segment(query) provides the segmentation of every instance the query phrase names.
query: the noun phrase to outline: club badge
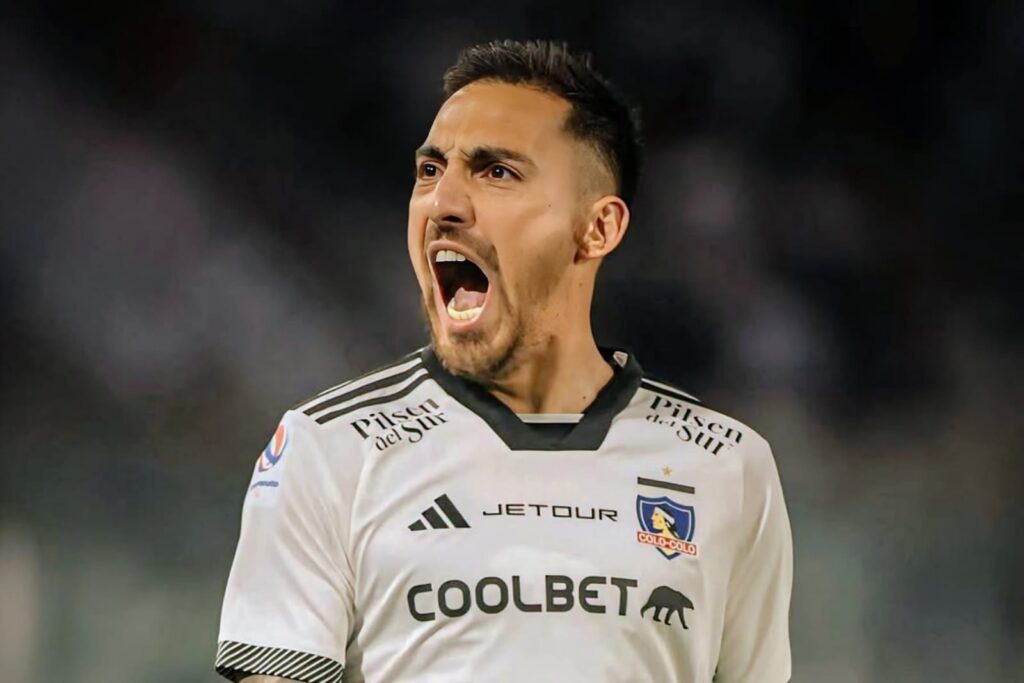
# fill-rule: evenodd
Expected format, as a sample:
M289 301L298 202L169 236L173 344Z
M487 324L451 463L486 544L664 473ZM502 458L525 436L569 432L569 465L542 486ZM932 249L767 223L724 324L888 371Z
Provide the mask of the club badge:
M636 505L640 528L637 532L637 542L653 546L667 559L673 559L681 554L696 557L698 553L698 546L692 542L695 525L695 514L693 506L680 504L665 496L653 497L638 495Z

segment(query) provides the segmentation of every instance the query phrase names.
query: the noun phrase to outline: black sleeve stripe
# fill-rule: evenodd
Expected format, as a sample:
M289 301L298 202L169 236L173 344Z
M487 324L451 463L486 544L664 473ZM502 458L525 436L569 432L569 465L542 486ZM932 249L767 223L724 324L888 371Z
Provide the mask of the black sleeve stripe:
M341 393L317 402L303 410L306 415L310 416L377 390L400 383L422 368L422 362L418 361L410 367L398 373L389 375L346 392Z
M702 404L699 399L691 395L667 385L659 381L646 378L641 379L641 386L651 391L681 400L687 402L697 404Z
M256 675L278 676L302 683L340 683L343 669L342 664L330 658L310 653L293 650L252 645L233 641L221 641L218 645L218 650L215 665L217 673L230 680L236 682L247 676Z
M394 393L376 397L355 404L351 404L338 410L326 413L315 418L318 423L323 424L339 417L363 408L390 402L406 396L413 391L421 384L430 378L429 373L424 369L421 375L415 376L415 380L406 385L400 390Z
M324 398L328 395L362 381L378 375L382 375L388 371L399 367L419 358L423 349L418 349L389 364L378 367L357 377L349 379L324 390L313 396L308 397L293 406L291 410L299 410L315 402Z

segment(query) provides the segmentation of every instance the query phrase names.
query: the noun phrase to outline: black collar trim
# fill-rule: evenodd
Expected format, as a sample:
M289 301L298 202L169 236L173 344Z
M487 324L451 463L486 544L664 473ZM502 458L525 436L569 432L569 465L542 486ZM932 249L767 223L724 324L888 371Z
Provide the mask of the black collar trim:
M613 377L601 390L593 402L584 410L582 419L564 434L553 434L534 429L532 425L525 423L503 403L481 386L450 373L445 369L431 346L426 346L421 353L422 360L430 375L448 394L483 419L511 450L534 450L538 451L567 450L591 451L601 448L614 417L627 406L640 386L643 371L632 355L622 351L600 348L602 354L615 371Z

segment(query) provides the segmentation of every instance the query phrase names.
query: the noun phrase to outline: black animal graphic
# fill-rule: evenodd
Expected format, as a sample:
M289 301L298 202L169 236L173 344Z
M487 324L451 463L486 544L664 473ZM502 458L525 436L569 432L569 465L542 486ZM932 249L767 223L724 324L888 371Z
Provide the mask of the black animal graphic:
M653 590L649 598L641 610L641 615L645 616L647 610L653 608L654 612L653 619L669 626L672 613L677 613L684 629L688 629L685 620L684 608L694 609L693 603L683 594L667 586L659 586ZM663 610L668 610L663 622L659 617Z

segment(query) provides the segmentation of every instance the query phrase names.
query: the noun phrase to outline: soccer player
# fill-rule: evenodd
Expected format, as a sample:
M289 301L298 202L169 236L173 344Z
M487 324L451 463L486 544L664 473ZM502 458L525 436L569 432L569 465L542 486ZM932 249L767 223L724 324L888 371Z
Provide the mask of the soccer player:
M240 537L224 600L216 668L230 680L332 683L339 681L701 681L772 683L790 680L788 618L792 576L792 539L780 482L769 444L750 427L645 374L633 354L596 345L589 319L596 272L628 232L639 146L633 109L584 57L553 43L502 41L465 49L444 77L445 100L415 158L415 181L409 205L408 245L432 339L430 345L373 372L323 392L288 411L256 464L244 504Z

